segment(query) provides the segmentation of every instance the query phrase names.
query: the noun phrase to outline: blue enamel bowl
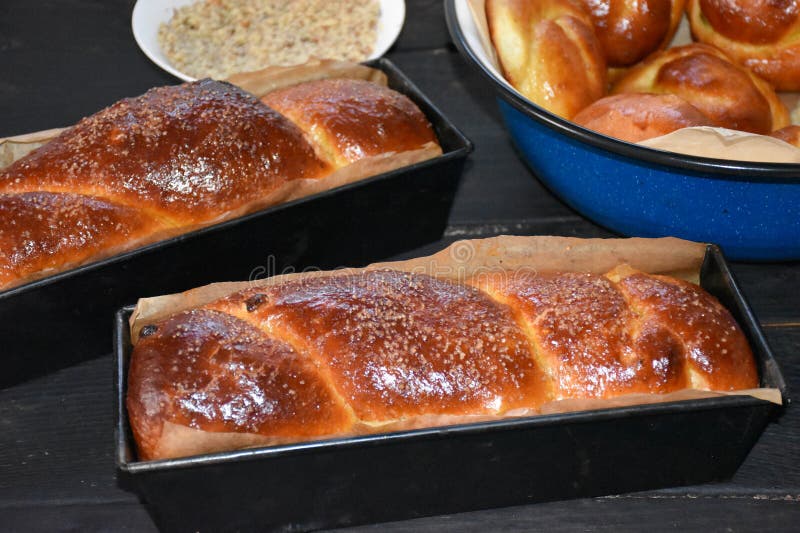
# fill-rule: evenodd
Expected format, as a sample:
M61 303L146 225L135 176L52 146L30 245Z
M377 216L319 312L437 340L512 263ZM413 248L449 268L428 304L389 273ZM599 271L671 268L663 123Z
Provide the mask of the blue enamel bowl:
M800 259L800 165L781 163L755 163L705 158L655 150L598 134L548 112L509 89L472 49L460 24L458 11L467 8L461 0L445 0L447 24L454 42L467 61L476 67L497 91L500 110L511 137L528 166L551 191L583 215L601 225L625 235L646 237L675 236L691 240L719 244L730 259L759 261Z

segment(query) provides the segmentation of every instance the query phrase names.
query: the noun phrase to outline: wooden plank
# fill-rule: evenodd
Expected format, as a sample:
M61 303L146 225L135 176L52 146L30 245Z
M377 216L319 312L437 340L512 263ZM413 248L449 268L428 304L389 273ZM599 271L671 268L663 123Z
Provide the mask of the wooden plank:
M447 47L451 42L444 18L444 2L440 0L406 0L406 21L402 31L391 52L426 49L438 49Z
M130 25L133 0L96 1L74 0L47 0L32 2L21 0L4 0L0 5L0 131L0 137L74 124L78 120L124 97L140 94L154 86L177 83L177 79L159 69L139 50L133 38Z
M338 532L364 533L375 532L399 533L434 532L482 533L488 531L539 531L566 532L581 531L622 533L647 531L652 533L682 531L796 531L800 518L800 505L797 498L775 499L756 495L739 498L674 497L602 498L548 503L418 519L414 520L337 529ZM97 504L90 505L2 508L4 530L12 531L41 532L62 531L119 531L156 532L156 527L142 506L127 504Z
M111 501L136 502L136 496L117 488L113 455L114 409L112 360L109 355L23 384L0 391L0 506L40 503L59 504Z
M795 531L800 520L800 507L796 499L787 501L752 498L732 499L678 497L674 498L606 498L547 503L533 506L517 507L420 519L410 521L342 529L336 531L353 533L382 532L441 532L528 531L568 532L575 531L619 532L714 531Z
M800 321L800 306L792 295L797 294L800 290L800 262L786 262L784 263L733 263L732 269L745 294L761 323L768 326L797 325Z
M95 532L130 532L145 533L158 531L144 506L134 503L112 503L106 504L54 505L48 506L0 508L3 521L2 530L11 532L16 531L31 533L48 533L56 531Z

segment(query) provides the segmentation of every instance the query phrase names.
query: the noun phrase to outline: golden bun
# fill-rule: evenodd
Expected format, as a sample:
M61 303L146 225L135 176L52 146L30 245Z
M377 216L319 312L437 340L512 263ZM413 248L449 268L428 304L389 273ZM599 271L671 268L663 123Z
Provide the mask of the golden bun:
M576 115L572 122L602 134L633 143L664 135L685 127L702 126L712 126L713 122L696 108L676 95L665 94L625 93L602 98Z
M673 37L682 17L686 0L581 0L590 15L609 67L624 67L634 64L656 50L665 48Z
M611 94L632 93L666 93L678 95L711 119L716 126L755 133L768 134L789 124L789 112L777 95L771 85L747 69L735 63L723 51L708 45L695 43L655 53L628 71L611 89Z
M521 0L486 0L486 16L492 42L496 50L505 78L526 97L543 108L569 120L579 111L604 95L606 90L606 63L592 25L591 19L581 4L571 0L544 0L536 2Z
M741 64L747 67L782 91L800 91L800 0L688 0L687 11L693 36L697 40L720 48Z

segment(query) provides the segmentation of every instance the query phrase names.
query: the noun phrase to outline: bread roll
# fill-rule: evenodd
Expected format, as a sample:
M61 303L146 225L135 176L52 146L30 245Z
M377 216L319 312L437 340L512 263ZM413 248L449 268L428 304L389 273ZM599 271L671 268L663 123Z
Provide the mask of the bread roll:
M687 10L693 36L697 40L720 48L742 65L747 67L782 91L800 91L800 1L794 0L689 0Z
M800 126L796 125L791 125L776 131L771 134L771 136L782 140L787 143L800 148Z
M762 134L766 134L789 124L789 112L770 85L747 69L736 64L720 50L711 46L696 43L655 53L628 71L612 88L612 94L637 92L675 94L687 101L712 120L716 126Z
M747 341L728 311L697 285L663 276L644 274L623 265L606 274L505 271L478 272L462 284L421 274L388 270L363 270L322 277L308 277L244 290L142 328L130 361L127 402L129 418L141 460L161 459L244 447L436 425L535 411L547 402L569 398L609 398L629 393L665 393L686 388L732 390L756 387L759 379Z
M591 18L577 0L543 0L535 2L523 0L486 0L486 14L490 35L506 78L520 93L541 107L569 120L579 111L604 95L606 90L606 62L592 26Z
M125 99L85 119L44 146L0 170L0 290L187 231L256 210L301 195L309 182L319 190L337 185L324 179L351 164L378 155L436 147L432 154L440 153L432 128L420 110L405 97L385 87L359 80L321 80L280 90L275 102L293 102L286 115L301 119L302 128L234 85L208 80L176 86L156 88L136 98Z
M656 50L665 48L674 35L683 14L685 0L581 0L589 12L598 38L609 67L624 67L632 65Z
M603 134L633 143L664 135L685 127L702 126L713 126L712 121L693 106L678 96L667 94L624 93L603 98L583 110L572 119L575 123Z

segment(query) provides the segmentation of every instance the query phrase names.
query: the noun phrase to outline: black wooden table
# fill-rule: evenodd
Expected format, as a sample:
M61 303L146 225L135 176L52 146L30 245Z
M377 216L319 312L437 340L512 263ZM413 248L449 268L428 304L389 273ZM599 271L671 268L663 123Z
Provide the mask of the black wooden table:
M155 529L144 506L131 494L117 487L113 459L112 357L105 355L86 363L0 391L0 530L77 530L150 531ZM0 5L0 137L70 124L123 97L140 94L151 87L178 81L151 64L136 46L130 30L131 0L1 0ZM724 483L598 498L533 505L414 520L356 529L401 531L570 530L652 531L683 529L702 531L800 530L800 410L790 407L776 423L771 424L732 480ZM441 0L407 0L406 28L388 56L475 142L476 149L467 167L444 240L416 253L437 250L452 240L506 234L550 234L588 237L611 235L556 200L521 162L501 125L492 91L463 61L452 46L444 24ZM765 330L791 391L800 391L800 264L736 264L733 269Z

